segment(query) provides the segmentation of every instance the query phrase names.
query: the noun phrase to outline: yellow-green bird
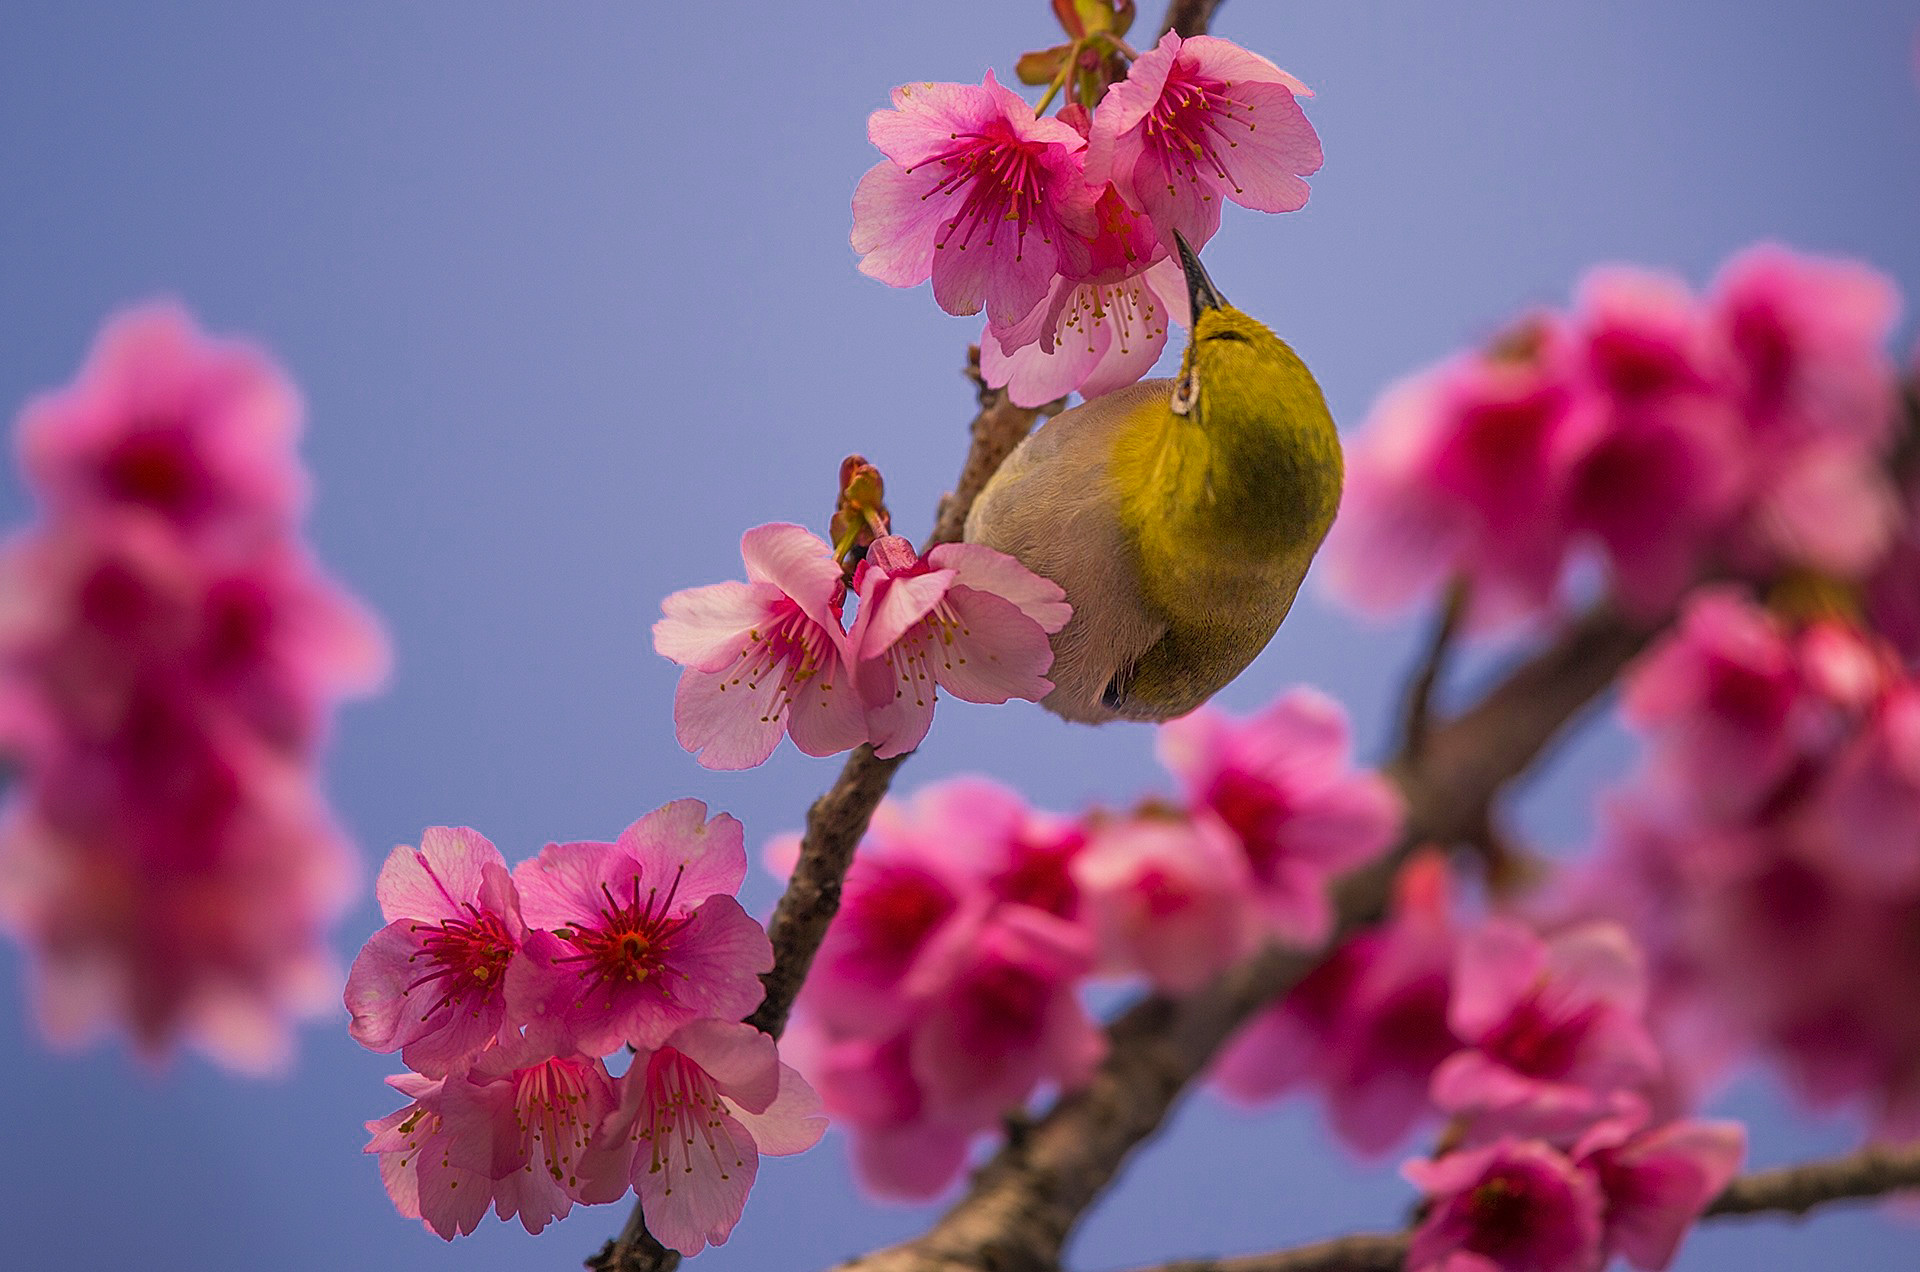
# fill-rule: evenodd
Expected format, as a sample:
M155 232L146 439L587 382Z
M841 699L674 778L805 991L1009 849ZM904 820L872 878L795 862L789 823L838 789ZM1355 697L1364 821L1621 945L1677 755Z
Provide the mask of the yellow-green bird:
M1342 489L1343 461L1336 430L1314 377L1294 351L1267 327L1225 302L1184 239L1178 245L1192 304L1191 334L1178 378L1140 381L1058 415L1022 443L978 497L966 523L965 540L1006 552L1064 589L1074 613L1053 639L1052 691L1042 705L1071 721L1166 720L1193 710L1236 677L1263 649L1288 613L1304 575L1334 519Z

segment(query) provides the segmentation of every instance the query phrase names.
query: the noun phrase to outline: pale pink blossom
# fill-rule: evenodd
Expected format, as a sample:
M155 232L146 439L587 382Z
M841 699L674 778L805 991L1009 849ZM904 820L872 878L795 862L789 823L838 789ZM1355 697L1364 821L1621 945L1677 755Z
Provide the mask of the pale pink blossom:
M773 1039L748 1025L705 1018L683 1025L657 1049L638 1055L619 1083L619 1108L605 1119L597 1145L617 1150L630 1161L628 1177L640 1199L650 1232L663 1244L688 1256L726 1242L742 1213L762 1155L793 1155L814 1146L827 1126L817 1094L795 1070L779 1061Z
M1204 812L1191 817L1151 811L1098 826L1072 867L1108 972L1144 974L1157 989L1173 993L1189 993L1260 946L1263 926L1252 898L1252 878L1245 855L1230 830Z
M468 828L428 827L418 847L396 846L379 875L375 891L388 924L370 938L353 964L345 994L354 1039L377 1053L400 1050L405 1063L417 1072L438 1076L499 1038L507 1025L506 982L508 968L526 935L514 884L503 857L490 841Z
M1576 1133L1613 1111L1613 1097L1657 1079L1661 1061L1643 1020L1647 993L1644 961L1623 927L1600 921L1577 925L1543 939L1512 919L1492 918L1462 940L1454 975L1449 1023L1467 1047L1442 1063L1433 1075L1432 1097L1443 1110L1466 1118L1471 1132L1480 1137L1507 1132L1534 1135Z
M1323 161L1321 142L1295 98L1312 95L1303 83L1266 60L1219 37L1169 34L1132 64L1126 78L1111 86L1094 113L1086 155L1086 176L1096 187L1111 182L1132 205L1146 212L1170 248L1176 231L1198 248L1219 228L1223 200L1265 212L1293 211L1306 203L1309 192L1304 177L1318 171Z
M440 1080L405 1076L389 1082L416 1100L414 1106L367 1125L373 1136L365 1151L382 1155L382 1176L400 1213L419 1218L445 1239L474 1230L489 1203L502 1220L518 1217L528 1233L540 1233L553 1219L566 1217L575 1203L597 1204L615 1200L626 1190L627 1145L601 1143L596 1132L617 1108L613 1083L600 1059L561 1047L551 1030L536 1027L524 1036L513 1034Z
M990 322L1015 324L1040 303L1055 275L1077 276L1087 269L1096 190L1086 185L1081 165L1082 137L1068 122L1036 116L1028 103L988 74L984 84L916 83L894 89L891 108L877 112L869 120L869 139L888 157L864 176L854 194L852 244L863 272L893 286L909 287L931 278L936 302L950 314L972 314L985 308Z
M1004 331L989 324L980 338L980 371L989 387L1004 388L1015 405L1038 407L1076 391L1090 399L1136 382L1152 369L1166 346L1171 324L1186 325L1188 308L1184 275L1172 259L1163 259L1151 267L1110 282L1087 282L1058 277L1041 303L1022 320Z
M867 739L840 616L845 591L832 547L798 526L775 523L749 530L741 540L748 581L715 584L676 592L663 602L664 616L653 627L655 651L685 667L674 699L676 737L708 769L743 769L763 763L786 732L802 752L818 756L836 754Z
M1015 697L1038 701L1053 689L1044 674L1054 658L1047 636L1063 627L1071 613L1059 586L1032 573L1010 556L975 544L942 544L920 559L905 539L891 535L874 541L854 578L861 608L848 641L857 668L868 737L882 759L917 748L930 726L938 687L965 701L998 704Z
M1238 838L1252 876L1252 897L1272 934L1283 940L1310 947L1324 940L1332 927L1332 909L1327 890L1331 879L1380 855L1399 828L1402 804L1391 786L1377 774L1353 769L1346 716L1338 704L1316 691L1301 689L1288 693L1258 715L1241 721L1209 707L1162 727L1158 743L1161 759L1179 779L1188 802L1220 819Z
M1436 1160L1407 1162L1402 1172L1425 1194L1428 1204L1411 1241L1406 1261L1407 1272L1592 1272L1602 1264L1602 1195L1592 1174L1575 1167L1564 1154L1544 1143L1507 1138L1481 1148L1450 1153Z
M1828 772L1814 815L1820 819L1833 864L1865 889L1890 889L1900 895L1920 894L1920 684L1906 682L1887 693L1854 741L1838 756Z
M615 843L583 842L549 845L513 872L526 922L534 927L508 977L509 1008L521 1019L549 1017L563 1024L582 1050L601 1055L623 1045L657 1048L680 1026L705 1016L738 1022L764 997L759 975L772 968L772 952L765 933L734 898L747 869L742 828L725 813L708 820L704 802L680 799L644 816L626 829Z
M1584 1135L1571 1153L1579 1167L1595 1176L1603 1198L1603 1247L1643 1272L1661 1272L1671 1263L1690 1226L1737 1173L1745 1154L1746 1132L1738 1123L1683 1121L1643 1130L1633 1118L1603 1122Z
M1341 1141L1367 1157L1385 1153L1433 1110L1428 1091L1434 1069L1459 1047L1448 1023L1452 966L1457 942L1448 863L1439 853L1422 852L1398 873L1388 922L1344 942L1283 999L1248 1025L1223 1054L1215 1078L1228 1095L1245 1102L1265 1101L1307 1081L1319 1087L1327 1101L1330 1122Z

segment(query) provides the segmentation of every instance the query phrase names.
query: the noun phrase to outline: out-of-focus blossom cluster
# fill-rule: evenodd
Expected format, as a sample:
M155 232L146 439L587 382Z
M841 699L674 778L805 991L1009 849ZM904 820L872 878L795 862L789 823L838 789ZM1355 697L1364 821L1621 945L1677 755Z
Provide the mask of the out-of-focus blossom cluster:
M411 1104L366 1125L395 1208L446 1238L473 1231L489 1209L535 1233L579 1203L603 1203L637 1191L651 1232L665 1245L689 1254L726 1241L742 1212L761 1154L796 1154L816 1142L826 1126L813 1090L778 1058L773 1039L741 1021L764 996L759 976L774 963L767 935L734 898L747 870L741 825L695 800L679 800L642 817L612 842L554 843L510 871L495 845L468 828L430 827L419 846L394 848L376 885L386 923L355 960L345 993L355 1039L376 1052L398 1052L411 1071L388 1080ZM632 1061L616 1078L605 1060L630 1049Z
M1603 562L1612 592L1631 610L1650 616L1664 612L1693 584L1708 576L1770 577L1791 569L1862 581L1886 560L1903 520L1885 461L1896 440L1897 385L1886 345L1900 303L1891 282L1864 266L1761 245L1731 260L1703 298L1671 276L1615 266L1589 274L1570 313L1534 314L1486 350L1459 356L1387 391L1351 449L1347 496L1328 548L1328 574L1342 596L1365 608L1396 609L1459 578L1471 584L1471 618L1482 627L1539 617L1564 599L1570 567L1589 554Z
M852 1139L860 1176L878 1194L931 1197L958 1176L974 1141L1027 1103L1044 1083L1067 1089L1084 1080L1103 1052L1103 1038L1081 1004L1080 991L1094 976L1138 978L1165 992L1188 992L1269 941L1311 949L1330 933L1329 880L1380 854L1397 831L1398 799L1379 776L1351 768L1345 722L1334 703L1301 690L1247 721L1206 709L1161 731L1162 752L1183 788L1179 802L1151 801L1131 813L1095 812L1074 820L1036 812L1004 788L974 778L935 785L905 804L883 803L848 877L842 906L801 997L791 1053ZM795 847L787 841L774 854L784 864Z
M317 569L299 535L307 484L296 450L301 410L295 390L261 351L207 338L178 307L158 305L122 313L105 327L74 384L29 402L19 420L20 458L42 520L7 544L0 559L0 748L14 784L0 830L0 920L30 954L40 1022L55 1042L76 1042L117 1024L144 1055L158 1059L184 1040L241 1069L271 1068L288 1051L290 1018L325 1010L339 984L324 938L354 886L355 865L319 791L317 766L330 711L339 697L372 689L384 676L386 645L372 618Z
M678 740L709 769L743 769L763 763L786 733L804 753L824 757L870 741L883 759L918 747L930 727L938 690L967 701L998 704L1016 698L1038 701L1053 689L1045 674L1054 658L1048 638L1072 615L1060 587L1033 574L1010 556L975 544L943 544L919 558L905 538L885 534L864 545L850 584L860 603L850 631L844 623L848 584L835 548L799 526L773 523L748 531L741 542L748 580L691 588L669 596L654 630L655 650L683 667L673 712Z
M1218 37L1166 35L1114 81L1118 41L1069 19L1073 44L1041 58L1069 91L1058 114L1048 118L988 73L983 84L916 83L894 89L891 108L872 115L868 136L886 157L865 175L854 194L852 243L865 274L905 288L931 280L935 301L950 314L987 313L980 366L989 386L1006 387L1014 403L1037 406L1076 390L1091 397L1134 382L1151 368L1166 343L1170 323L1187 324L1186 289L1174 254L1176 234L1197 249L1218 230L1225 201L1270 213L1299 209L1309 198L1305 177L1321 167L1321 143L1296 99L1311 94L1303 84L1265 59Z
M1649 1272L1667 1267L1689 1227L1738 1170L1746 1147L1739 1125L1678 1119L1665 1106L1664 1064L1645 1020L1649 980L1643 958L1625 930L1615 923L1589 920L1543 936L1512 919L1495 916L1460 937L1452 969L1447 1021L1459 1047L1431 1072L1433 1106L1452 1116L1441 1152L1406 1165L1405 1174L1427 1197L1406 1261L1410 1272L1592 1272L1616 1257Z
M1744 1047L1757 1046L1781 1065L1795 1090L1817 1108L1846 1104L1864 1112L1880 1135L1901 1140L1920 1136L1920 1023L1912 989L1920 978L1920 683L1892 647L1848 618L1789 619L1728 588L1696 594L1675 631L1630 671L1623 710L1648 744L1644 769L1609 800L1597 859L1569 894L1580 910L1619 915L1642 937L1657 973L1654 1018L1671 1052L1694 1059L1685 1083L1697 1088Z

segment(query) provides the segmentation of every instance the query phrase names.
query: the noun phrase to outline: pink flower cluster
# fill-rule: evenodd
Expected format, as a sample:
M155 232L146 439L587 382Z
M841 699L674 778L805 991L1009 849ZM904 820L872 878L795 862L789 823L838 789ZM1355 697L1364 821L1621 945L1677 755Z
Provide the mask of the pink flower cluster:
M1329 544L1329 574L1338 592L1362 608L1395 609L1457 577L1471 583L1472 617L1482 627L1540 616L1560 602L1571 564L1588 551L1604 562L1614 594L1638 613L1659 614L1709 572L1769 574L1793 566L1844 579L1863 579L1886 556L1900 521L1883 461L1895 438L1896 383L1885 345L1899 306L1893 284L1864 266L1761 246L1730 260L1704 300L1674 277L1621 267L1590 274L1570 314L1538 313L1489 350L1461 356L1387 391L1351 452L1346 502Z
M307 485L296 451L301 409L293 387L261 351L205 337L180 308L158 304L121 314L106 325L74 384L28 403L18 422L22 463L44 519L6 545L0 568L0 748L16 779L0 829L0 922L31 954L41 1025L56 1042L76 1042L117 1021L145 1056L161 1057L183 1038L238 1068L270 1068L287 1053L290 1017L324 1011L339 982L324 936L351 893L355 866L319 791L317 768L328 717L337 698L370 690L385 676L386 648L374 620L317 569L298 533Z
M1677 630L1633 668L1625 689L1624 714L1646 737L1644 770L1614 797L1595 867L1575 889L1575 906L1620 917L1642 935L1658 975L1654 1019L1673 1050L1699 1059L1686 1078L1693 1086L1713 1076L1711 1060L1755 1044L1781 1062L1794 1087L1813 1105L1864 1104L1880 1135L1905 1140L1920 1135L1920 1023L1912 1009L1912 988L1920 974L1920 681L1876 638L1837 618L1791 623L1730 588L1705 590L1692 599Z
M1015 697L1037 701L1053 689L1044 674L1053 662L1049 638L1072 614L1061 589L998 551L971 544L941 544L919 559L906 539L887 535L872 542L851 580L860 605L851 632L843 624L847 586L832 547L797 525L770 524L746 532L741 546L749 580L688 589L668 596L653 631L656 651L685 667L676 693L674 715L678 740L709 769L743 769L764 762L785 732L804 753L824 757L870 741L883 759L917 748L930 727L938 689L966 701L999 704Z
M1090 397L1134 382L1151 368L1165 344L1170 322L1186 323L1186 289L1172 254L1177 233L1197 249L1218 229L1224 201L1268 212L1295 211L1308 200L1307 176L1322 165L1321 143L1296 100L1310 90L1272 63L1221 38L1167 34L1089 111L1076 102L1047 119L988 74L983 84L923 83L897 87L890 107L871 116L868 136L886 157L863 177L854 195L852 243L865 273L893 286L910 287L931 279L936 302L948 313L988 315L981 346L983 375L1019 404L1037 406L1078 389Z
M931 1197L959 1174L973 1140L1027 1102L1042 1082L1069 1088L1087 1077L1104 1043L1080 1002L1080 989L1096 974L1143 978L1164 992L1187 992L1269 940L1316 946L1329 931L1328 882L1383 850L1397 829L1399 805L1382 778L1349 768L1345 723L1333 703L1298 691L1247 722L1207 709L1162 731L1163 753L1185 788L1180 806L1152 802L1131 814L1094 813L1075 821L1030 811L1014 794L981 779L960 780L928 788L907 805L883 804L846 882L843 904L800 1000L795 1062L813 1080L838 1123L850 1130L862 1179L878 1194Z
M1616 1256L1647 1272L1667 1267L1691 1224L1738 1170L1746 1147L1738 1124L1656 1120L1649 1097L1660 1081L1661 1061L1643 1017L1648 981L1638 950L1618 925L1600 922L1575 925L1544 939L1515 921L1494 917L1461 939L1455 967L1448 1021L1464 1047L1438 1065L1431 1084L1434 1103L1454 1116L1450 1146L1434 1159L1408 1162L1404 1173L1428 1198L1406 1260L1409 1272L1593 1272Z
M379 876L377 892L386 922L355 960L345 994L354 1038L375 1052L397 1052L412 1071L388 1080L411 1104L366 1125L395 1208L446 1238L473 1231L489 1208L535 1233L579 1203L607 1203L635 1190L656 1238L688 1255L727 1239L740 1216L761 1154L796 1154L816 1142L826 1126L813 1090L778 1058L773 1040L740 1021L758 1005L773 953L764 932L734 898L747 870L741 825L694 800L679 800L642 817L613 842L554 843L510 871L496 847L471 829L429 828L419 846L396 847ZM605 1057L631 1048L634 1057L623 1075L611 1075Z

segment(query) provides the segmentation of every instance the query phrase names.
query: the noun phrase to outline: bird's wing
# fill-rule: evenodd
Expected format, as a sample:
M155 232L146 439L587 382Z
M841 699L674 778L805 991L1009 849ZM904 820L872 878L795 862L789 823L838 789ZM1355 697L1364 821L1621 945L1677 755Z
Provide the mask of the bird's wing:
M1020 445L977 499L967 524L966 539L1011 554L1036 573L1061 585L1075 611L1068 625L1053 637L1055 660L1048 674L1056 687L1044 704L1065 718L1097 723L1128 713L1109 700L1109 688L1118 684L1121 695L1134 663L1166 633L1167 623L1147 606L1139 591L1135 551L1124 535L1108 467L1115 434L1135 409L1164 409L1169 381L1145 381L1059 415Z

